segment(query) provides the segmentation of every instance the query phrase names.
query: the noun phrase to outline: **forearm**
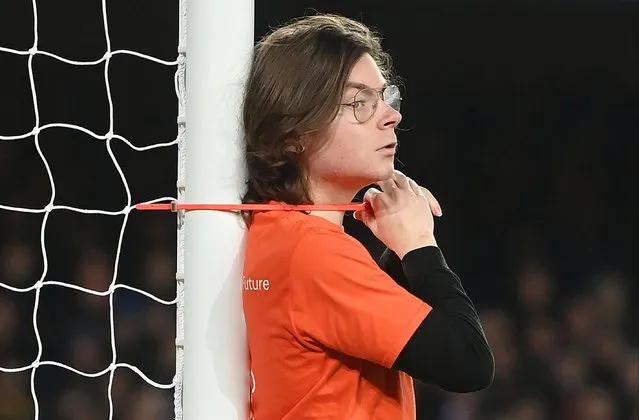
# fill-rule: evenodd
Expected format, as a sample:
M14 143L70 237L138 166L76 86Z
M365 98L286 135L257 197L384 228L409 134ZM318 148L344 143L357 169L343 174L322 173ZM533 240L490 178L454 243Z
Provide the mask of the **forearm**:
M473 303L466 293L459 278L448 266L440 249L436 247L423 247L415 250L407 254L402 261L402 266L408 286L409 291L445 315L466 320L479 336L485 339L479 318Z
M410 292L441 312L452 315L456 314L468 320L482 337L484 336L476 309L464 289L459 278L447 265L439 248L430 246L416 249L406 254L402 261L391 249L386 249L382 255L379 262L381 268L400 285Z
M458 276L449 269L439 249L435 247L425 247L409 252L400 263L403 276L397 273L397 255L394 260L387 252L385 270L394 274L393 278L414 295L434 308L408 342L395 363L395 367L408 373L424 381L432 382L449 391L466 392L485 388L492 380L494 369L494 361L474 305L465 292Z

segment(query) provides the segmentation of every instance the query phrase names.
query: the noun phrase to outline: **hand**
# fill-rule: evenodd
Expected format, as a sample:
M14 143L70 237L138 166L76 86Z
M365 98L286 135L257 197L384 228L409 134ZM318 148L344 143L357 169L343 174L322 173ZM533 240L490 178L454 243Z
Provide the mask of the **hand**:
M367 209L355 212L354 217L361 221L372 231L374 235L401 258L409 252L415 249L426 246L437 246L434 234L434 222L433 215L442 216L441 207L433 195L427 189L422 187L399 171L395 171L394 176L390 179L379 182L381 189L371 188L364 194L364 200L367 204Z

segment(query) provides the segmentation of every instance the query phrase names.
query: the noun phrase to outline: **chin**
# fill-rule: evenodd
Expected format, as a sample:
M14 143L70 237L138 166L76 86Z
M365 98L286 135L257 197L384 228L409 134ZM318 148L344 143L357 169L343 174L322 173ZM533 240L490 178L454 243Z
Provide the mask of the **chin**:
M368 186L374 185L380 181L392 178L394 174L394 162L383 164L371 165L362 171L349 172L341 172L335 181L348 189L359 190ZM332 175L338 175L336 172Z
M394 163L392 163L385 168L379 171L379 172L376 176L375 182L388 179L393 177L394 175L394 169L395 171Z
M394 169L395 169L393 164L387 166L384 168L379 168L379 170L371 171L365 178L364 183L365 181L365 186L377 183L377 182L391 178L394 176Z

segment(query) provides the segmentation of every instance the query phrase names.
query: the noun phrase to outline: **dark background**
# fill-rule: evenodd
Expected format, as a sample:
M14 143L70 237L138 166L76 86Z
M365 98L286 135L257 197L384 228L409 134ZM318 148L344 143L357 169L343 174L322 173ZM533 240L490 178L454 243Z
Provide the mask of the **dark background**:
M498 365L492 388L471 395L454 395L417 383L419 418L444 420L639 419L636 304L637 166L639 127L639 16L636 2L548 2L500 3L413 1L268 1L256 3L256 37L290 18L317 11L344 13L380 30L403 83L404 97L398 168L432 190L443 205L444 217L436 223L437 241L478 307ZM101 372L112 361L108 297L95 297L65 288L46 286L40 291L36 319L42 342L41 360L56 360L87 372ZM110 60L109 75L113 104L113 131L139 146L175 139L176 100L173 88L174 68L119 54ZM119 211L127 204L125 190L103 141L73 130L55 128L42 131L38 143L52 170L56 190L54 204ZM85 215L57 209L48 216L44 233L48 261L45 278L105 291L112 280L122 216ZM41 126L55 121L78 124L103 136L110 128L103 64L74 67L39 54L32 59ZM155 382L169 383L174 373L174 309L119 288L113 297L117 362L133 363ZM173 214L133 212L127 220L116 280L171 300L175 293L175 219ZM74 60L98 60L106 50L99 0L38 1L38 48ZM177 1L107 1L111 49L127 49L174 61L177 47ZM91 380L53 366L37 368L34 378L41 419L108 419L107 374ZM40 243L43 215L0 210L0 283L26 289L40 279L44 266ZM20 141L0 141L0 204L42 209L52 197L48 177L32 136ZM114 155L125 172L133 203L175 194L176 147L136 153L119 141L112 141ZM36 292L14 293L0 286L0 367L28 366L38 355L32 319ZM0 52L0 136L28 133L36 126L26 57ZM116 419L172 419L172 390L158 391L127 369L116 369L112 392ZM10 1L0 5L0 46L26 51L33 46L33 12L30 1ZM0 373L0 420L33 419L29 369L21 373ZM349 219L345 226L377 256L382 247L360 223Z

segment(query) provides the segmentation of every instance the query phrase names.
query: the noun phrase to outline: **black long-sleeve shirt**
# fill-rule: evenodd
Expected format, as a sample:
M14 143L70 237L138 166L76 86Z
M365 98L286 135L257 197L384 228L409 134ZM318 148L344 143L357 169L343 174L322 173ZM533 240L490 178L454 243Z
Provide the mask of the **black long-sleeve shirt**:
M460 279L448 266L439 247L429 246L410 251L401 261L393 251L386 250L380 260L380 267L400 285L433 308L409 340L394 363L393 368L403 371L417 379L434 384L447 391L456 392L470 392L484 389L490 385L494 377L494 359L482 328L475 307L462 286Z

